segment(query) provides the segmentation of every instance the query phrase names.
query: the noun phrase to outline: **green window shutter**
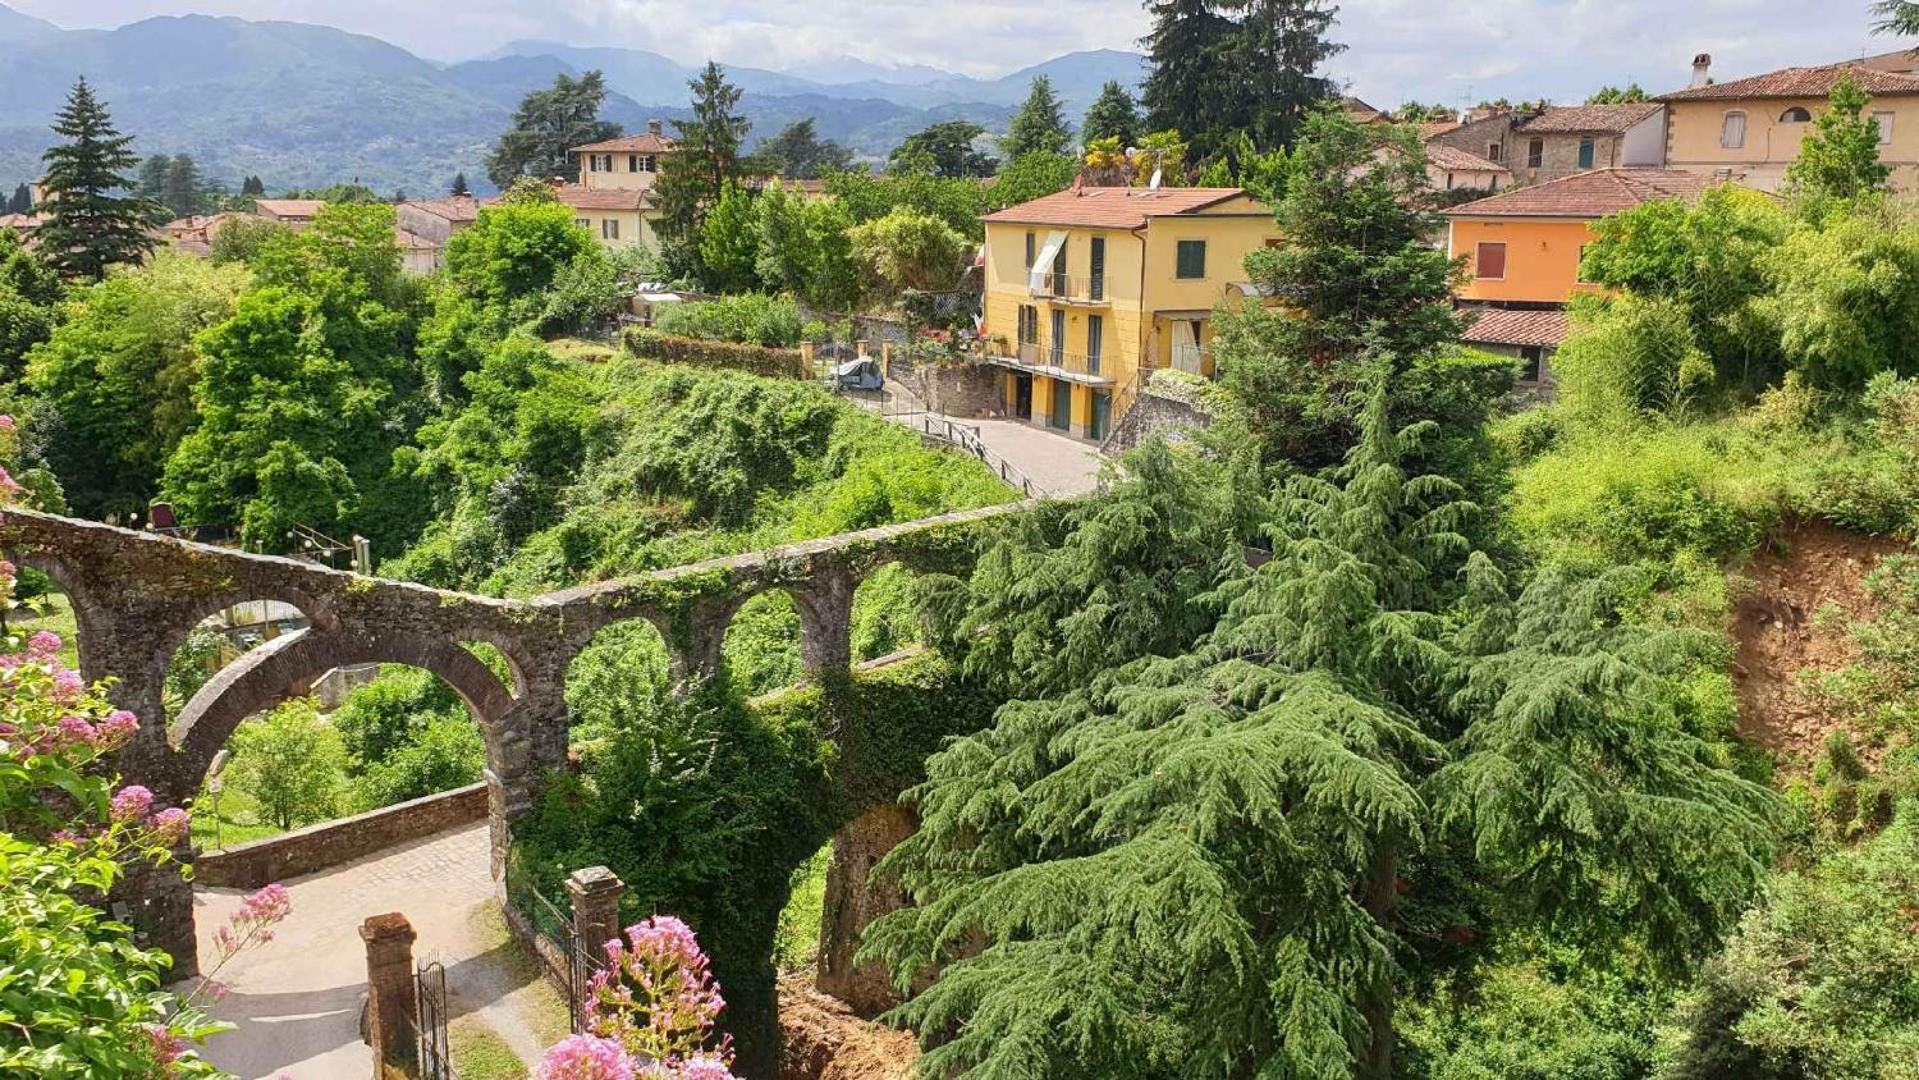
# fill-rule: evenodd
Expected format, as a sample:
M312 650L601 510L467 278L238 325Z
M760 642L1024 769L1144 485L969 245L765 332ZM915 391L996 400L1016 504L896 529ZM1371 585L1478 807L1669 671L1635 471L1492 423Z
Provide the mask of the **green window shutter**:
M1176 257L1176 277L1182 279L1203 279L1206 275L1205 265L1206 259L1206 242L1202 240L1182 240L1177 242Z

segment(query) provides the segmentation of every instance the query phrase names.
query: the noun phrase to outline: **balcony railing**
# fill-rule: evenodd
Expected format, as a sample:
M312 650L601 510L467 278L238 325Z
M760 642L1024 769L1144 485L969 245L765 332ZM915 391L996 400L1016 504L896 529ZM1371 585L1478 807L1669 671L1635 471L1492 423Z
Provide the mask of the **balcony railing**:
M1082 303L1107 303L1104 275L1073 275L1049 272L1041 276L1032 290L1032 296L1060 301Z
M1073 352L1038 343L1021 342L1011 355L1000 356L993 358L1044 373L1062 373L1097 378L1111 378L1111 359Z

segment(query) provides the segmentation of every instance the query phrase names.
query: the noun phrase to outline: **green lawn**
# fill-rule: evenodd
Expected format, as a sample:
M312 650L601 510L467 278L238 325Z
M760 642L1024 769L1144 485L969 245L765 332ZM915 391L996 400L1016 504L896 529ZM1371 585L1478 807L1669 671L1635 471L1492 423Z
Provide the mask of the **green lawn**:
M24 604L19 608L7 614L6 623L9 631L30 635L41 630L51 631L62 638L62 646L58 654L62 663L69 667L78 667L78 639L77 626L70 599L63 593L51 592Z
M252 794L239 785L228 783L218 795L203 790L194 803L191 824L191 837L194 845L203 850L218 850L281 834L285 831L263 817Z

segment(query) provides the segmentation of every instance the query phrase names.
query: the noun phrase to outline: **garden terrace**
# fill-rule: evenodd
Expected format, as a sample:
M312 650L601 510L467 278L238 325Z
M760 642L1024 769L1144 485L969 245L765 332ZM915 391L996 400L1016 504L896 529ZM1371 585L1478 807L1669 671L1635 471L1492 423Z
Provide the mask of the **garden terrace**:
M676 677L683 681L717 675L727 625L744 602L775 589L789 594L799 615L803 667L816 680L850 670L852 601L860 580L893 562L921 572L964 571L983 530L1033 504L1019 503L954 513L655 571L635 578L592 584L522 600L499 599L356 575L288 558L258 555L37 512L10 509L0 524L0 544L16 562L47 573L70 595L76 617L81 671L89 681L106 680L114 703L150 720L165 716L163 692L169 660L201 620L241 602L265 599L293 605L307 617L307 627L262 644L222 670L189 700L171 726L151 721L116 763L125 782L145 785L166 803L185 803L201 789L214 759L241 722L337 666L372 662L416 665L446 681L467 704L484 737L493 874L501 874L514 820L532 809L542 775L566 767L569 723L563 687L567 667L602 628L640 618L660 629ZM196 971L191 889L181 877L170 873L137 877L123 895L152 943L176 956L176 975ZM472 650L487 645L505 657L505 679Z

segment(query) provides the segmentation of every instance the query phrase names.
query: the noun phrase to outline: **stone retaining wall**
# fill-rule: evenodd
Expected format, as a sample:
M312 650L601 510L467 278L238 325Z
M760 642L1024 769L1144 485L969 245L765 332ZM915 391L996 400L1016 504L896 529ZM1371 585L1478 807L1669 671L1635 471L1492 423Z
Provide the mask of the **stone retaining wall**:
M307 874L453 828L486 819L488 811L487 786L482 782L216 852L203 852L193 862L195 883L202 885L253 889Z

